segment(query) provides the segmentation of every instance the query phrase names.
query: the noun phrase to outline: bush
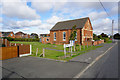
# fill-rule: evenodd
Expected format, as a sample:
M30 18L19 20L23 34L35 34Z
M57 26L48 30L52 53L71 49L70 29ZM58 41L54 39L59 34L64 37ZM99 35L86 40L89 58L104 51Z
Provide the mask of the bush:
M109 41L109 38L104 38L104 41L107 42Z

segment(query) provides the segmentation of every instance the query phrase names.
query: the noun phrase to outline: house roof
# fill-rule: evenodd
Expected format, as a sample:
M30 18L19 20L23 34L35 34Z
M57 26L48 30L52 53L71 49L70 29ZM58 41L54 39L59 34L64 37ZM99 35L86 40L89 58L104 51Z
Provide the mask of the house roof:
M63 21L62 21L55 24L51 30L51 31L58 30L72 29L72 27L76 25L76 28L83 28L86 22L89 18L90 17L87 17L83 18L73 20Z
M21 34L25 35L26 34L20 31L14 34L17 35L21 35Z
M4 35L2 36L6 36L6 37L12 32L0 32Z

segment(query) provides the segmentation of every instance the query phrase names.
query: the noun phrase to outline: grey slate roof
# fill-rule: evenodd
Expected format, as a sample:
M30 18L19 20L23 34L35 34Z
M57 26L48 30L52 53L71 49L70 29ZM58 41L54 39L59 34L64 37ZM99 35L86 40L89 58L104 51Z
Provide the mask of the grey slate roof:
M84 17L86 18L82 18L73 20L63 21L56 23L50 31L59 30L72 29L72 27L76 25L77 30L79 28L83 28L86 22L89 18L90 17Z
M2 32L3 36L6 37L12 32Z

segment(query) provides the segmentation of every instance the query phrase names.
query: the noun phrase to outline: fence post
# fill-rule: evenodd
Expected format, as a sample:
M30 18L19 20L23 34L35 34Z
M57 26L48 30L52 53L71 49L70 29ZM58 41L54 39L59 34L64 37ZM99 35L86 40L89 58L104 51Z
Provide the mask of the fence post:
M45 57L45 48L43 48L43 57Z
M72 45L71 47L71 57L72 55Z
M75 43L74 45L74 53L75 51Z
M64 55L66 59L66 48L64 46Z
M10 45L11 47L11 42Z
M80 52L81 50L81 43L80 45Z
M87 42L87 49L88 47L88 40Z
M66 59L66 47L64 43L64 55Z
M32 45L30 43L30 56L32 53Z
M38 53L38 47L36 51L36 57Z
M19 56L19 46L17 46L18 54L18 58Z
M69 53L70 51L70 46L69 48Z
M85 42L84 44L84 50L85 48Z

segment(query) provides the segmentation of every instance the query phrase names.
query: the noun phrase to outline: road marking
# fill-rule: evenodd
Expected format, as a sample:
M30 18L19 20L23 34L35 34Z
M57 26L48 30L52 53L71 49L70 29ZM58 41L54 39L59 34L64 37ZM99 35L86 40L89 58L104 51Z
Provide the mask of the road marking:
M74 77L72 78L80 78L81 75L89 68L96 62L106 54L107 54L108 51L114 47L117 43L117 41L112 47L108 48L109 49L95 59L92 63L87 66L83 71L79 73Z

